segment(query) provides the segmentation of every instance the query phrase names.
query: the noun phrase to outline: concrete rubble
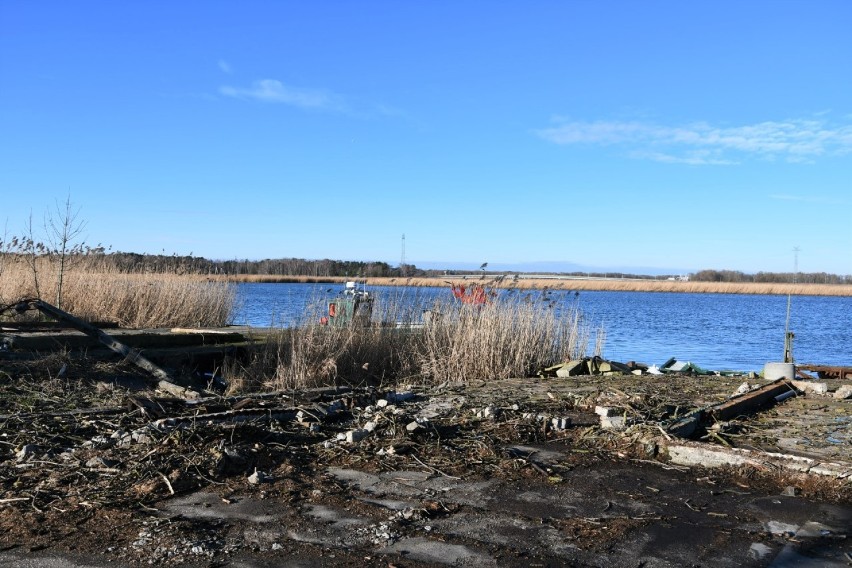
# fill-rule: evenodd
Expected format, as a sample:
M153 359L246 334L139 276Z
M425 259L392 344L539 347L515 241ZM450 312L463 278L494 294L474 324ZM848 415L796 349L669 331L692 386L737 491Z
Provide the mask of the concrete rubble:
M848 521L852 516L852 427L849 386L840 380L795 381L694 374L635 374L635 364L617 372L596 362L599 375L559 374L478 384L409 385L392 388L341 387L182 399L145 392L112 391L113 403L69 411L59 406L32 411L5 406L0 419L0 506L4 520L0 561L16 562L22 549L40 545L35 527L58 526L68 514L79 515L71 533L77 545L119 523L129 531L113 534L103 563L206 565L221 563L271 565L284 556L307 564L428 566L453 563L502 566L557 565L759 565L806 560L829 566L846 565ZM73 555L68 540L44 545ZM698 544L686 552L681 544L687 537Z

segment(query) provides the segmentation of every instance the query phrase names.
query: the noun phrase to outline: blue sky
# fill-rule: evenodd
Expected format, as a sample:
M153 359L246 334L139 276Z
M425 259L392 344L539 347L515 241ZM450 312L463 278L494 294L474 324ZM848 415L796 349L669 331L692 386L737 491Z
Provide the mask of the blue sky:
M538 263L617 269L791 271L797 246L799 270L852 274L851 181L852 177L852 1L545 1L533 2L433 1L47 2L35 0L1 0L0 13L0 221L17 234L31 213L39 223L45 211L69 195L86 221L87 241L133 252L192 254L218 259L295 257L400 262L404 233L406 261L420 266L523 267Z

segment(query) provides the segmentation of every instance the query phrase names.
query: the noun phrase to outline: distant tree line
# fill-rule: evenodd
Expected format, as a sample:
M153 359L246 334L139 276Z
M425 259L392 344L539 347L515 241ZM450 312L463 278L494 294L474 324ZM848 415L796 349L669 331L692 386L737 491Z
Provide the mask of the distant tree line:
M398 267L393 267L386 262L374 261L346 261L325 259L319 260L311 260L292 258L253 260L242 259L226 260L212 260L201 257L187 256L115 252L102 255L99 261L121 272L141 272L216 275L260 275L283 276L346 277L381 277L424 276L426 272L408 264Z
M114 270L126 273L152 273L222 275L228 276L249 275L371 278L376 277L446 277L475 274L487 277L523 275L519 272L499 272L479 270L425 270L410 264L395 266L379 261L312 260L292 258L253 260L214 260L190 255L113 252L100 247L79 246L66 252L69 262L76 266L83 263L92 269ZM691 281L742 283L746 282L763 283L843 284L852 284L852 275L841 275L825 273L761 272L750 274L739 271L706 269L688 275ZM0 274L4 263L18 261L32 263L35 258L57 256L45 245L26 238L6 240L0 239ZM656 279L661 280L679 278L683 275L644 275L619 272L575 272L557 274L563 276L629 279Z
M790 272L785 273L763 272L758 272L754 274L747 274L739 271L721 270L703 270L691 275L691 280L711 282L728 282L785 283L830 284L852 284L852 276L831 274L823 272L816 273Z

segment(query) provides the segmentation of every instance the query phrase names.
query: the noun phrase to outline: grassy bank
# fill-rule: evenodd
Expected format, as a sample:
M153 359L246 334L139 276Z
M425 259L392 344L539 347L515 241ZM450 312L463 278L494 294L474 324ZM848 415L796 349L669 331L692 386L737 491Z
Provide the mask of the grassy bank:
M497 288L570 290L579 291L631 291L654 292L778 295L852 296L852 285L816 284L763 283L741 282L742 283L627 279L542 278L508 277L497 283L493 275L484 275L479 277L466 279L451 277L421 278L378 278L356 279L372 286L408 286L421 287L448 286L448 282L464 284L482 283ZM230 282L278 283L339 283L357 278L329 277L254 275L218 277Z

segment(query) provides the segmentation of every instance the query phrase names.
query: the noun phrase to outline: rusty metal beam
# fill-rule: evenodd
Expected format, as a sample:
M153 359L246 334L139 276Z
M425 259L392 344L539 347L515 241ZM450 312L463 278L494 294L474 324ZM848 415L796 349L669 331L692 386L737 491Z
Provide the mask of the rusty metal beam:
M775 397L791 391L796 392L794 387L786 378L781 378L758 389L710 408L710 415L717 420L727 420L734 417L756 411L775 402Z
M797 364L796 366L797 370L816 372L819 378L839 378L843 379L848 378L852 378L852 367L848 366L807 365Z

